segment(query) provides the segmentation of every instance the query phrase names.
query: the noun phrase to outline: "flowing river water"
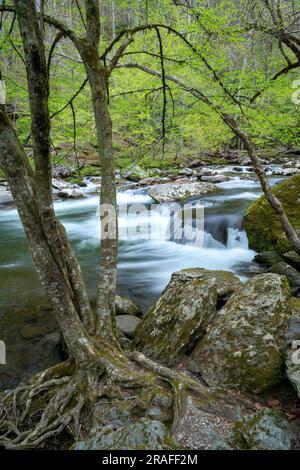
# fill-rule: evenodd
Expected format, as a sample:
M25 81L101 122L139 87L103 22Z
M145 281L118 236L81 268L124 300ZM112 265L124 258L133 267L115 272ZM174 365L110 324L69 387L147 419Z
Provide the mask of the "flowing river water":
M217 184L220 191L216 194L194 200L194 204L204 205L204 219L205 237L203 247L194 246L184 241L177 243L168 239L169 220L163 211L159 213L151 209L152 200L144 189L124 190L118 193L118 202L120 206L129 208L134 204L144 204L147 208L147 213L137 214L121 214L119 218L120 238L118 268L118 292L135 300L145 311L158 297L169 280L172 273L183 268L198 267L229 270L238 274L242 280L249 276L248 268L255 253L248 248L247 237L242 227L243 214L247 206L261 194L259 183L254 179L242 179L255 175L245 168L235 172L232 167L222 168L222 173L232 176L230 181ZM7 313L10 309L27 305L35 299L43 295L41 287L34 270L23 230L16 209L0 210L0 317ZM78 256L84 274L91 299L95 296L99 267L99 227L97 209L99 202L98 195L89 194L85 199L59 201L55 203L56 211L67 230L71 242ZM145 223L145 216L156 234L149 239L137 239L137 237L128 237L128 230ZM275 184L282 178L270 177L271 184Z

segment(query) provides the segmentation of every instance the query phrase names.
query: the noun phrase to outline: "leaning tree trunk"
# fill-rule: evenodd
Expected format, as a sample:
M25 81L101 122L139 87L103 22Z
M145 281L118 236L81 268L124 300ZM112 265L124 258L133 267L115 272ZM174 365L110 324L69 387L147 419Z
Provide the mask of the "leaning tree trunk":
M284 232L293 249L300 255L300 240L295 229L290 222L279 199L276 197L271 188L264 170L255 150L253 143L247 134L240 129L236 121L232 116L225 113L220 113L223 120L231 129L234 133L243 143L252 163L261 185L264 194L270 205L278 217L282 226Z
M68 272L56 258L57 254L53 249L53 244L57 240L49 240L49 233L46 233L37 196L37 186L34 180L30 164L6 113L4 105L0 106L0 165L6 176L14 198L30 247L34 263L40 279L53 306L56 318L66 341L69 352L78 364L82 363L89 364L91 357L95 356L91 340L79 316L74 303L74 294L68 281Z
M224 122L243 143L246 150L250 158L261 185L263 191L269 203L277 215L279 219L285 234L291 245L296 252L300 255L300 240L298 235L288 218L281 203L272 190L270 186L266 175L258 157L257 156L254 146L249 136L243 131L239 127L233 116L226 113L218 106L217 106L199 89L190 85L173 75L165 75L166 79L175 83L182 89L194 96L198 99L206 104L217 113ZM128 68L136 68L156 77L162 77L161 72L148 68L150 67L135 63L129 63L121 65Z

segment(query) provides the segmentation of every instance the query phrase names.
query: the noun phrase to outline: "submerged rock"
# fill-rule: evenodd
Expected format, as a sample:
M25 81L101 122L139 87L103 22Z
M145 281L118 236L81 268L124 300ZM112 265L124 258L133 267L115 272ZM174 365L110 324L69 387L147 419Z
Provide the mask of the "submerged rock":
M160 203L174 201L182 201L195 196L201 196L215 192L217 192L217 188L214 184L207 182L191 182L181 183L178 181L174 181L176 182L156 185L150 188L148 192L151 197L157 202Z
M6 355L7 363L0 366L0 389L13 388L18 385L21 381L26 381L30 376L55 364L61 362L62 358L57 346L60 338L60 332L52 311L44 299L37 299L29 305L25 305L20 308L12 309L0 318L0 323L1 339L6 343Z
M283 253L291 250L290 245L285 236L279 219L267 200L264 195L249 206L244 217L244 226L248 236L250 248L260 252L275 249L278 253ZM279 198L291 223L296 229L300 227L300 173L276 186L273 190L274 194Z
M291 314L291 309L288 302L291 296L289 287L285 277L269 273L256 276L236 291L225 305L219 312L203 340L199 342L190 357L188 365L189 369L200 374L209 385L236 387L258 393L280 382L282 378L282 368L284 364L285 334L288 319Z
M239 280L231 273L220 271L210 271L202 269L187 269L173 274L170 282L157 302L150 310L137 328L134 341L134 346L146 355L167 365L172 365L178 362L184 354L190 351L198 339L203 336L208 325L215 316L218 297L224 301L239 285Z
M117 315L116 318L116 322L117 326L125 336L130 337L128 338L133 338L137 327L141 321L139 318L133 315L128 314L125 314L121 315Z
M115 298L115 302L116 314L119 315L127 314L136 315L140 315L141 313L141 309L130 299L126 297L122 297L118 295L117 294Z
M141 420L116 429L113 425L93 429L85 440L79 441L72 446L72 450L149 450L168 449L169 447L165 442L168 436L165 426L161 422L152 420L143 417Z
M236 423L234 433L234 439L239 448L251 450L290 450L297 439L297 434L292 428L289 422L282 411L278 410L265 409L241 420Z

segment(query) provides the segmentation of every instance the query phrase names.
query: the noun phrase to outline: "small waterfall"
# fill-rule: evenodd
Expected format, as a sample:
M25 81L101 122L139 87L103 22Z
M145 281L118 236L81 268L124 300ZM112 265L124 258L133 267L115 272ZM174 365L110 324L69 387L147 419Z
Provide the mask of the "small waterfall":
M189 218L185 217L185 210L180 210L174 214L173 218L169 222L167 226L165 239L184 245L193 245L203 249L214 249L218 250L231 249L243 249L248 250L248 241L247 236L242 227L242 218L240 214L233 214L205 215L203 211L203 220L197 220L192 217Z

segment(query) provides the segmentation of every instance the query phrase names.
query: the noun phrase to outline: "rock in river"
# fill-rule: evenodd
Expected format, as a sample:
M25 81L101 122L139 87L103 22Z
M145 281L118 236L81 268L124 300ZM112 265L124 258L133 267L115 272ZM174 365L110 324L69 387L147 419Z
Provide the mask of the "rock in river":
M283 253L291 250L290 245L285 236L279 219L264 196L262 196L256 201L250 205L245 214L243 223L248 236L250 248L260 252L275 249L278 253ZM273 188L273 192L280 200L291 223L296 229L300 229L300 173L286 180Z
M139 318L133 315L127 314L123 314L121 315L117 315L116 318L116 323L118 328L124 333L126 337L133 338L135 332L138 325L141 321Z
M58 197L65 198L77 199L85 197L84 193L81 191L78 185L69 183L65 181L53 178L52 180L53 194Z
M160 203L174 201L183 201L189 198L197 196L203 196L212 193L217 192L217 188L214 184L207 182L193 182L181 183L174 181L176 182L155 185L149 189L149 194L156 202Z
M191 370L200 374L209 385L236 387L252 392L258 393L280 382L282 378L282 369L284 364L285 336L289 316L293 313L289 304L291 296L289 286L286 278L276 274L267 273L256 276L236 291L225 305L219 312L203 340L199 342L190 357L188 366Z
M117 294L115 298L115 302L116 314L119 315L127 314L136 315L140 315L141 311L139 307L130 299L126 297L122 297L118 295Z
M167 365L172 365L178 362L184 354L191 350L195 343L205 332L208 325L216 314L217 302L218 298L223 300L230 295L239 284L239 280L232 273L221 271L210 271L203 269L189 269L174 273L170 282L157 302L149 311L137 328L134 341L134 346L146 355Z

